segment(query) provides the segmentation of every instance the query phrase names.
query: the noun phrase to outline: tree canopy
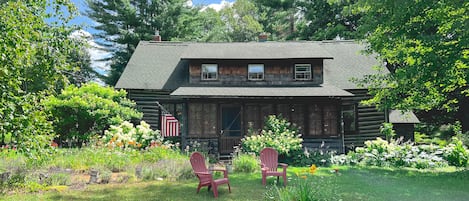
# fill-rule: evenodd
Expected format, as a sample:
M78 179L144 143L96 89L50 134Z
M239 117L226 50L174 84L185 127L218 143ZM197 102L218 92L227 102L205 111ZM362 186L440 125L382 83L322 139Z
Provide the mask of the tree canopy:
M467 120L469 90L468 86L469 72L467 61L469 56L468 43L469 39L467 28L469 16L467 12L468 2L452 0L442 1L432 0L424 1L358 0L354 11L362 13L360 32L366 34L365 40L369 51L377 53L391 73L379 76L369 76L361 81L368 85L373 98L367 102L385 109L393 108L405 110L427 111L438 111L434 114L441 113L463 122L466 131L468 124Z
M0 99L0 144L5 144L6 138L11 142L19 146L20 150L30 153L34 149L49 145L52 135L52 127L41 105L42 99L47 95L56 93L68 83L66 72L72 72L75 66L71 62L70 53L75 51L79 44L69 37L70 33L76 28L67 26L67 22L73 17L76 9L69 1L28 0L26 1L2 1L0 9ZM47 11L48 6L52 11Z

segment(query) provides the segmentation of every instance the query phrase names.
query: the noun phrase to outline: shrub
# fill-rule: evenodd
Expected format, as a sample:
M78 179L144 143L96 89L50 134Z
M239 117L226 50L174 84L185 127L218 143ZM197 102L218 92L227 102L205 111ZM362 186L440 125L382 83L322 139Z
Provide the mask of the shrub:
M59 143L63 146L77 146L81 147L83 143L87 143L93 135L102 134L105 128L109 125L116 125L121 123L122 121L141 118L142 114L135 109L135 103L127 98L124 90L117 91L110 87L102 87L95 83L89 83L79 87L72 85L67 87L57 96L50 96L44 103L47 112L51 113L54 119L54 130L59 135Z
M450 144L444 148L443 152L443 157L447 160L449 164L458 167L464 167L468 165L469 157L469 150L464 146L462 141L456 138L453 138Z
M250 173L255 172L255 171L260 169L259 161L256 157L255 155L247 154L239 154L233 158L233 162L234 170L237 172L241 172Z
M292 155L291 160L293 161L288 161L289 164L296 166L307 166L311 164L319 164L322 166L329 166L331 163L331 158L335 153L335 151L331 150L327 147L324 147L324 143L322 143L320 147L315 149L310 149L306 148L306 147L302 150L295 151Z
M58 173L55 173L48 175L48 177L43 181L45 185L52 186L67 185L71 185L71 175L68 173L56 172Z
M132 123L125 121L118 126L112 126L107 130L102 138L104 145L109 148L119 148L123 149L127 148L138 149L142 149L146 148L150 146L154 146L161 145L163 141L163 138L158 130L154 131L149 127L151 126L142 120L139 125L135 127Z
M381 127L380 128L380 133L385 135L386 136L386 140L389 141L396 135L395 131L393 129L393 124L391 123L383 123Z
M378 137L376 140L366 141L364 147L357 147L355 150L350 152L346 155L334 156L331 159L332 163L337 164L362 165L370 166L391 167L412 167L422 169L427 168L444 167L449 164L442 157L443 149L433 145L414 145L413 143L409 142L402 143L402 138L388 142Z
M297 150L301 150L302 146L302 140L301 135L299 135L296 128L289 122L281 117L277 117L274 115L269 115L266 120L264 128L258 136L256 133L248 133L251 135L242 139L242 148L244 152L252 152L258 154L263 148L267 147L271 147L277 150L281 154L290 155L290 153Z

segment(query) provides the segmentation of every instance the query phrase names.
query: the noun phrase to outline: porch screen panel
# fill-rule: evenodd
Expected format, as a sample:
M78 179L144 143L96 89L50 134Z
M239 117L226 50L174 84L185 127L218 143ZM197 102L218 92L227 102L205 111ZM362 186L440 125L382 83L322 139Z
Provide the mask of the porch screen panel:
M299 104L294 104L291 110L291 119L290 121L296 125L300 134L304 135L304 106Z
M291 111L290 106L289 104L278 104L277 107L277 115L278 113L277 117L278 116L282 115L281 116L289 121L291 121L290 116Z
M268 116L274 114L273 105L271 104L263 104L260 106L261 114L261 128L265 127L264 126L264 123L267 117Z
M324 135L333 136L337 136L338 134L338 125L337 120L338 122L337 115L337 107L332 105L328 105L324 106Z
M204 137L215 137L217 136L216 127L217 117L217 113L216 104L204 104L203 111L204 120L203 123L204 129L203 127L204 133Z
M202 126L203 116L203 104L195 103L190 103L192 104L188 104L188 136L193 137L198 137L202 136L203 132Z
M317 104L312 104L314 105L309 105L309 129L309 135L312 136L320 135L324 134L321 132L323 131L322 127L323 123L322 122L322 110L321 106Z
M188 137L216 137L216 104L210 104L192 103L188 105L188 120L189 126Z
M256 131L259 131L261 128L263 119L260 115L260 106L258 105L246 105L245 108L245 117L246 121L247 129L252 129ZM250 130L246 130L246 132L248 131Z

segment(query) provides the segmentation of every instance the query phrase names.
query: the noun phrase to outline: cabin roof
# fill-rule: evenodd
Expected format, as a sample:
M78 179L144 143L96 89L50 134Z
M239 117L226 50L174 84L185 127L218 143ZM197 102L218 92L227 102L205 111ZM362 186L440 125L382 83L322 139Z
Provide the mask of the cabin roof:
M290 59L313 58L319 58L332 59L332 57L329 53L319 46L319 43L307 42L251 42L241 43L193 43L189 44L189 48L182 54L182 59Z
M417 118L413 112L409 111L404 112L400 110L391 110L389 114L389 122L392 123L396 124L399 123L410 123L408 124L420 123L419 119Z
M165 42L141 41L138 45L116 85L116 88L162 90L171 91L188 84L188 60L195 59L281 59L320 58L324 59L324 85L333 86L343 89L358 89L360 88L349 80L353 77L360 78L368 74L373 74L377 73L372 67L381 64L373 55L364 55L360 54L365 46L353 41L331 41L297 42L258 42L236 43L209 43Z

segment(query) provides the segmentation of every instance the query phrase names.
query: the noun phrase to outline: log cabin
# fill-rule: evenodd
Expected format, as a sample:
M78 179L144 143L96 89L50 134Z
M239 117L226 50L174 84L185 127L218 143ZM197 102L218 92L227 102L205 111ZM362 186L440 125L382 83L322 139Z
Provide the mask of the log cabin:
M355 146L363 145L364 141L380 136L379 128L389 117L387 111L379 111L373 106L362 105L360 101L369 97L366 89L358 87L351 79L361 78L365 75L377 73L372 67L382 65L373 55L365 55L361 53L364 49L364 45L351 41L290 42L201 43L179 42L145 41L140 42L115 87L128 91L129 98L135 101L139 110L144 113L143 119L155 129L160 129L162 110L157 101L180 121L180 139L183 147L196 143L210 153L221 155L230 154L249 130L259 131L263 126L265 117L271 114L280 115L296 125L302 135L304 147L317 148L322 144L339 152L343 152Z

